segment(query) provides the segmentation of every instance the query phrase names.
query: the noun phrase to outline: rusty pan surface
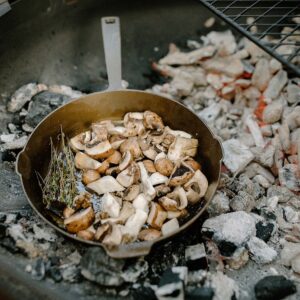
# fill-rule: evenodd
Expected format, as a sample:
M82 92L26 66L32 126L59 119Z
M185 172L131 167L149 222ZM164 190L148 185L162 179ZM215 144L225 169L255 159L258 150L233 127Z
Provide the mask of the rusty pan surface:
M26 145L19 155L16 168L21 180L24 191L31 206L43 220L65 236L87 244L102 246L111 257L121 258L133 257L148 254L154 244L181 232L193 223L203 213L213 196L217 188L220 176L222 156L221 144L204 122L190 110L178 102L155 94L136 90L115 90L90 94L70 102L57 109L47 116L35 129L30 136ZM50 138L55 142L62 129L65 135L69 138L88 129L92 122L111 119L120 121L127 112L142 112L146 110L153 111L162 117L165 124L174 129L186 131L199 140L198 154L196 158L201 164L209 183L208 189L204 199L194 206L190 212L191 217L174 233L149 242L139 242L112 247L108 247L97 242L83 240L63 230L54 223L47 214L42 199L42 195L36 174L37 172L44 176L46 175L51 155ZM121 86L121 71L108 66L111 62L107 61L108 76L110 83L115 83L112 88L116 89Z

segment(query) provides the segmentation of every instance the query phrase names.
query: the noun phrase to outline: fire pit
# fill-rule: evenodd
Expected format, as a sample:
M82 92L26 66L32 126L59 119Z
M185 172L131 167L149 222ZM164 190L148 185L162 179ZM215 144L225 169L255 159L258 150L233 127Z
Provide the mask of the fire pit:
M114 2L109 5L101 1L55 1L50 4L23 0L12 5L12 10L0 18L1 140L0 264L1 268L0 298L15 299L22 293L24 299L58 298L63 299L76 298L93 299L101 297L163 299L167 297L195 299L259 299L282 298L289 295L289 299L299 299L300 241L299 119L300 81L292 73L288 75L281 64L247 40L236 35L197 2L152 2L147 4ZM165 95L183 103L205 121L222 141L225 156L220 186L205 216L186 231L168 242L157 245L147 257L131 260L117 260L107 257L102 248L85 246L69 240L55 232L40 220L27 205L14 169L15 156L24 145L29 134L41 119L57 107L84 94L105 89L107 84L104 61L100 53L100 16L112 14L120 15L123 26L124 78L130 86ZM26 9L29 2L31 10Z

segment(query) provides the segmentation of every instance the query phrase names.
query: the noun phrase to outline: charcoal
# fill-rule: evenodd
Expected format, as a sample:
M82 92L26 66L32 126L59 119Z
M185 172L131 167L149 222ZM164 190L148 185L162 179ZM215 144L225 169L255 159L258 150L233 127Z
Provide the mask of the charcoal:
M281 118L281 117L283 110L283 104L279 101L274 101L268 105L267 106L264 110L263 115L263 120L265 123L272 124L278 122Z
M60 282L63 278L61 274L60 269L56 266L54 266L50 268L47 273L55 282Z
M300 274L300 254L298 255L292 259L291 264L292 268L295 273Z
M214 291L212 288L208 287L196 287L198 288L194 288L186 293L186 295L185 299L190 300L212 300L214 296Z
M284 276L278 275L274 275L270 276L267 276L257 282L255 286L255 295L258 300L270 300L277 299L279 300L284 298L295 293L296 293L296 287L294 283L290 280L286 279Z
M280 254L281 258L281 263L286 266L291 266L292 261L296 256L300 255L300 248L298 243L294 243L288 242L285 241L283 247L283 248Z
M32 265L32 269L31 274L32 278L36 280L40 280L44 279L45 275L45 264L43 259L42 258L38 258Z
M263 240L263 241L268 242L272 235L274 231L275 227L275 226L273 223L269 222L258 221L260 222L256 223L256 237Z
M300 101L300 87L294 84L289 84L287 87L287 100L290 104L299 103Z
M246 192L242 191L239 191L237 195L230 201L230 207L235 211L244 211L249 212L253 209L255 205L255 201L254 197Z
M197 245L188 246L185 250L185 258L188 269L193 271L201 269L207 269L208 267L208 263L204 244L195 244Z
M139 287L139 288L132 291L132 296L134 300L139 300L144 299L154 300L158 299L156 298L154 290L150 287L144 286Z
M279 72L275 74L275 75L270 81L267 88L264 93L265 97L268 99L276 99L279 95L279 94L287 82L287 74L285 71L281 70Z
M211 217L225 213L229 211L230 210L229 203L229 199L227 195L225 193L221 192L218 191L213 198L210 203L208 207L208 211Z
M268 60L265 58L261 58L257 63L252 78L252 84L257 87L260 91L264 91L266 89L271 78L271 74Z
M256 262L259 263L263 264L272 262L276 257L277 256L277 252L272 248L267 245L264 241L256 237L251 237L249 241L247 243L247 248L248 248L251 255L250 257Z

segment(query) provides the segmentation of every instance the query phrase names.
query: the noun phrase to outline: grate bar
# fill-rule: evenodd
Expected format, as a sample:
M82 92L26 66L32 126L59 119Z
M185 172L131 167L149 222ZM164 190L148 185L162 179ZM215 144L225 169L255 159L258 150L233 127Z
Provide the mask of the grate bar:
M299 65L295 65L295 61L300 64L300 25L291 20L296 17L300 18L300 1L286 0L258 0L254 1L234 0L232 1L228 0L224 1L220 0L198 0L218 16L268 53L277 59L287 67L292 72L300 77L300 69ZM253 17L251 24L247 24L245 19L249 17ZM254 26L257 31L251 33L250 31ZM284 26L290 28L284 30ZM267 35L271 38L266 40ZM273 36L275 39L271 40Z

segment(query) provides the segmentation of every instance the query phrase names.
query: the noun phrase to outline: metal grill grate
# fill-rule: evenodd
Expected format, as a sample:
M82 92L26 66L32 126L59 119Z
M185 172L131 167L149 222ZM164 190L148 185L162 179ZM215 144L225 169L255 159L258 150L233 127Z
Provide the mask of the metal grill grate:
M300 76L300 0L261 0L245 1L207 0L200 0L203 4L224 20L267 52L279 60L298 76Z

